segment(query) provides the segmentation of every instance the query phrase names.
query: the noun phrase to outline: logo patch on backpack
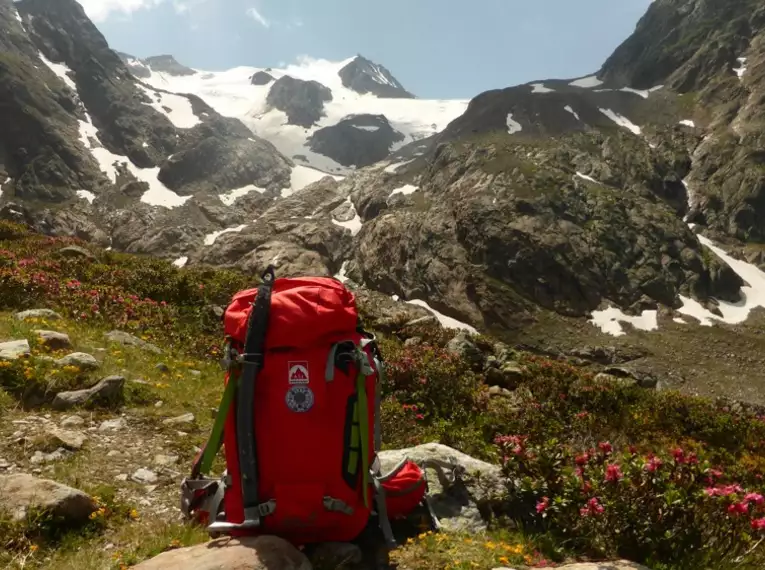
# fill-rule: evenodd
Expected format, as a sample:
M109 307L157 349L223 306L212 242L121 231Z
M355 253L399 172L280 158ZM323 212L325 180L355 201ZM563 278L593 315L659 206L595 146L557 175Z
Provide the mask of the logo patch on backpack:
M308 386L297 385L291 387L286 394L286 402L289 409L294 412L299 413L304 413L308 411L313 407L315 398L313 392Z
M309 382L308 362L288 362L289 369L288 376L289 380L289 384L293 385L308 384Z

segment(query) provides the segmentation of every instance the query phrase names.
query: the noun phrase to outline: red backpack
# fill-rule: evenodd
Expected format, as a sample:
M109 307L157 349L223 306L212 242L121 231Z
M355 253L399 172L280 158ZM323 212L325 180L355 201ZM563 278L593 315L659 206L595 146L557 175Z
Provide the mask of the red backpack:
M381 446L380 401L383 361L373 335L362 330L353 294L338 280L321 277L276 279L270 266L258 288L237 292L223 316L227 345L225 389L208 443L195 458L190 477L183 480L181 508L185 516L206 523L211 535L277 535L298 545L321 542L348 542L359 536L375 513L388 544L395 545L389 522L385 490L393 491L390 504L392 518L404 517L423 500L427 487L422 469L406 460L385 476L381 475L376 453ZM228 469L221 480L204 478L222 444Z

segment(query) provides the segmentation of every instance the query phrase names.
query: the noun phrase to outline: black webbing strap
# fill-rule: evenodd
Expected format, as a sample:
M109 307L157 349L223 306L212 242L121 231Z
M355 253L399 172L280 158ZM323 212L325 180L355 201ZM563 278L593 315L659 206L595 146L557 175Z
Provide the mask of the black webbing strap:
M242 370L238 387L236 420L239 462L244 512L244 526L259 526L260 522L258 487L257 455L255 438L254 409L255 388L258 375L263 366L265 338L268 326L272 289L275 278L273 266L269 266L262 276L263 283L259 286L257 296L250 315L242 360Z

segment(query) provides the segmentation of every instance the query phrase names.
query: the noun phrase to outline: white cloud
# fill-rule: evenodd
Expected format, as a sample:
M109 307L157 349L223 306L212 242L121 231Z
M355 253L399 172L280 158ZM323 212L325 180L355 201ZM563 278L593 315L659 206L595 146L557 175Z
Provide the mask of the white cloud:
M153 8L168 1L166 0L77 0L83 7L90 18L97 23L105 21L108 17L114 13L129 15L136 11ZM192 9L209 1L210 0L172 0L172 6L178 14L188 14Z
M126 15L138 10L151 8L163 2L165 0L78 0L89 17L95 22L102 22L107 19L110 14L114 12L122 13Z
M258 9L254 7L249 7L246 12L248 16L249 16L264 27L269 28L271 24L269 20L262 15L258 10Z

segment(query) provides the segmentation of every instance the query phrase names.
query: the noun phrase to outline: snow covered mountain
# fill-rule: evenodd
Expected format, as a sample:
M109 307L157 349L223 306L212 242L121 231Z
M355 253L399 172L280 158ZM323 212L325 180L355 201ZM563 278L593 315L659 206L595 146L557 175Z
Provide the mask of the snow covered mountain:
M550 79L481 93L469 101L428 101L415 98L385 68L360 56L337 62L307 59L280 70L246 67L214 72L189 68L167 54L141 60L114 52L75 0L0 0L0 218L22 222L47 235L75 235L122 251L160 256L177 264L229 266L255 274L274 263L281 274L334 275L391 298L429 306L462 328L483 330L557 354L593 344L640 340L656 354L651 366L687 357L689 370L709 351L706 369L739 346L765 355L761 330L765 300L765 174L761 127L765 113L765 8L756 0L656 0L634 33L594 75L577 79ZM749 369L746 383L726 371L726 383L745 393L753 375Z
M425 100L413 98L385 68L358 56L338 62L306 58L283 69L269 68L241 67L219 72L190 69L169 60L139 60L129 55L121 54L132 73L150 86L174 93L190 93L198 96L223 116L239 119L257 135L273 143L280 152L297 163L329 173L344 174L383 159L403 146L436 134L466 110L469 100Z

